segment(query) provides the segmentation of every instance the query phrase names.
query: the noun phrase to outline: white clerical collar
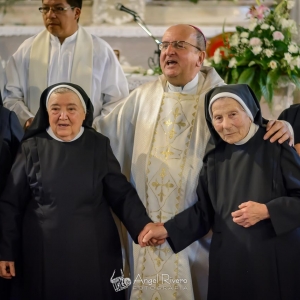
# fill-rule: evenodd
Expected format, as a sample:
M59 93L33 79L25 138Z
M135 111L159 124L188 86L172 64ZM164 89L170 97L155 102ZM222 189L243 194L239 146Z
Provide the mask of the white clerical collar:
M185 94L191 94L191 92L196 93L197 92L197 88L199 79L199 74L197 73L193 80L189 82L184 86L183 87L179 86L175 86L168 82L167 84L168 92L177 92ZM194 91L195 89L195 92Z
M77 35L78 33L78 29L74 34L66 38L65 39L63 43L63 44L67 43L71 43L76 40ZM60 42L58 38L59 37L53 36L55 35L50 34L51 41L53 41L60 44Z
M245 138L244 138L238 142L234 143L236 145L240 145L244 144L250 140L255 134L257 131L259 127L257 124L253 123L251 123L249 131Z
M65 141L58 138L54 133L50 126L46 129L46 130L49 135L54 139L61 142L71 142L76 140L82 135L84 131L84 127L81 127L79 133L70 141Z

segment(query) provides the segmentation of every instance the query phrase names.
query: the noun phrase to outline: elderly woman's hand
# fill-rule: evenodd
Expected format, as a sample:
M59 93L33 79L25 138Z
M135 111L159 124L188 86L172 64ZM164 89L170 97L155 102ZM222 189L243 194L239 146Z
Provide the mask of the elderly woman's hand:
M164 226L164 223L148 223L144 228L139 235L138 239L140 247L151 246L157 246L163 244L168 236L167 232Z
M15 277L15 269L14 262L10 261L0 261L0 276L6 279L12 279L10 278Z
M294 135L293 130L291 133L292 127L288 125L290 124L288 122L280 120L270 120L268 123L266 128L267 132L264 137L265 140L269 139L272 135L272 137L270 140L271 144L272 143L278 140L279 143L281 144L285 141L289 139L289 144L291 147L294 143Z
M262 220L266 219L270 217L269 214L268 210L265 204L258 203L253 201L243 202L239 207L239 210L236 211L231 213L234 222L243 227L247 228L253 225Z

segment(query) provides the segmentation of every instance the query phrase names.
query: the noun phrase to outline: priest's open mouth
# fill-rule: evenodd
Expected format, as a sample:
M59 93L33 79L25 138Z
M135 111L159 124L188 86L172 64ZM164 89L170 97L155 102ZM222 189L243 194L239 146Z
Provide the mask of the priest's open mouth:
M167 65L169 65L167 66L177 64L177 62L172 60L168 60L170 61L167 61Z

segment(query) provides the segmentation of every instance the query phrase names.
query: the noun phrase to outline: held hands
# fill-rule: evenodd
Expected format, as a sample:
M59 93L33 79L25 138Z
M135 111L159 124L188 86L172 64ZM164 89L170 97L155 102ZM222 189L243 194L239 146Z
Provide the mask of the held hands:
M0 261L0 277L3 277L5 279L12 279L12 277L15 277L15 271L14 262L10 261Z
M168 234L165 228L163 223L148 223L144 228L139 235L138 240L139 244L141 247L150 246L157 246L163 244L168 236Z
M244 227L247 228L253 225L262 220L266 219L270 217L268 210L265 204L258 203L253 201L247 201L238 206L239 210L236 211L231 213L234 222L239 225Z
M285 141L289 139L289 144L291 147L294 143L294 137L293 132L291 132L287 122L279 120L270 120L268 123L266 128L267 132L264 136L264 140L265 140L269 139L272 135L272 137L270 140L271 144L272 143L278 140L279 143L281 144Z

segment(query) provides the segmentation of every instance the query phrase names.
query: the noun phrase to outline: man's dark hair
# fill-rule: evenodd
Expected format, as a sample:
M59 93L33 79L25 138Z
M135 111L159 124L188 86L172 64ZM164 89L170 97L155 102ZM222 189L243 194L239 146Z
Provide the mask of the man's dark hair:
M73 7L77 7L81 9L82 7L82 0L66 0L69 5Z

